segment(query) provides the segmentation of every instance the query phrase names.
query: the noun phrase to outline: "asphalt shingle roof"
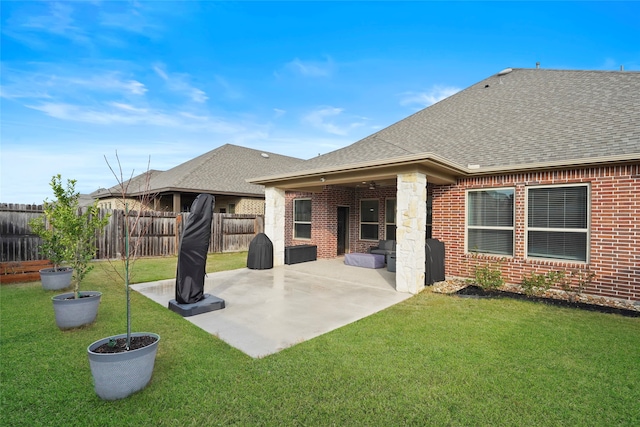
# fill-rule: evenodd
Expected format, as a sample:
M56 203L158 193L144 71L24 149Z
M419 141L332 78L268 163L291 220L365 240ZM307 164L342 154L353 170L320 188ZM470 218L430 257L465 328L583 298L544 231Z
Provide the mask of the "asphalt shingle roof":
M464 167L471 164L483 167L510 167L553 161L574 160L640 154L640 72L621 72L527 69L514 69L506 74L498 73L347 147L316 157L296 166L289 172L330 168L351 164L416 154L432 153Z
M304 160L230 144L226 144L166 171L152 176L150 183L150 189L151 193L166 191L181 191L253 195L264 195L264 186L246 182L247 177L281 173Z
M244 195L253 195L260 196L264 195L264 186L246 182L247 177L281 173L304 161L300 159L229 144L226 144L166 171L149 170L149 193L176 192L199 192L221 194ZM140 195L146 191L147 172L134 177L126 184L129 196ZM92 193L93 197L99 198L113 195L117 196L120 189L120 185L116 185L107 190L103 189Z

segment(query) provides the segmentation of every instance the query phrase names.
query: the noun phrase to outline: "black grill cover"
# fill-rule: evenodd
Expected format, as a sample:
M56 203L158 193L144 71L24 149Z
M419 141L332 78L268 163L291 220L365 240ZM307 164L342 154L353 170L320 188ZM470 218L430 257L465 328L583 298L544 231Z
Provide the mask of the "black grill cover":
M437 239L426 239L425 268L425 284L430 285L436 282L443 281L445 280L445 244Z
M250 269L269 269L273 268L273 245L270 239L263 233L259 233L254 237L250 243L247 259L247 267Z
M176 293L175 298L178 304L192 304L204 299L204 282L206 267L206 261L211 235L211 226L213 209L215 202L214 196L207 194L199 194L191 206L191 210L184 228L180 243L176 279Z

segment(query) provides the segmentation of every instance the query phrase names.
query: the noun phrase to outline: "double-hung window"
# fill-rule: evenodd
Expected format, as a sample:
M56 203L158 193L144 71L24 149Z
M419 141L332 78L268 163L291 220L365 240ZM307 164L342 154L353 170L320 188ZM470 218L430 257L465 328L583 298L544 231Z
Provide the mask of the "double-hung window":
M509 188L493 189L471 190L467 191L467 252L471 252L491 254L513 256L514 252L514 188Z
M559 259L572 261L587 262L589 235L589 186L585 184L580 185L532 187L527 189L527 257L534 258Z
M379 233L378 228L379 224L379 220L378 216L379 212L379 203L378 199L364 199L360 201L360 239L365 240L378 240Z
M293 204L294 208L293 218L294 226L294 238L299 239L311 239L311 199L295 199Z

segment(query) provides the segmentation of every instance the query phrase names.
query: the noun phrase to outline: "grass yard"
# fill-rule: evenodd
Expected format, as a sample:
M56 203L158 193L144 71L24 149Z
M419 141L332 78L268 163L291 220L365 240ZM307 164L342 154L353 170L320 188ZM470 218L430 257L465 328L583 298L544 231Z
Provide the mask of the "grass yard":
M60 292L44 292L38 282L0 287L1 424L8 426L148 426L279 425L358 426L441 425L532 426L588 425L593 426L640 425L640 319L560 308L516 300L464 299L425 292L372 316L260 360L250 358L153 301L133 292L133 332L159 332L161 339L153 377L146 389L121 401L104 402L95 395L85 348L94 340L125 332L124 287L105 274L101 264L91 273L82 289L103 291L103 297L96 323L87 327L63 333L56 327L50 297ZM139 260L136 281L143 282L175 276L176 257ZM243 267L247 259L245 253L216 255L209 258L210 271Z

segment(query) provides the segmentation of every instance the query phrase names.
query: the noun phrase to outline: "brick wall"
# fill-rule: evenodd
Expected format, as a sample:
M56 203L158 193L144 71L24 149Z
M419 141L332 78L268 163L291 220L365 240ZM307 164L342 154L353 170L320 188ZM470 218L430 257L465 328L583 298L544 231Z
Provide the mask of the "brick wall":
M239 199L236 205L236 213L241 214L249 214L264 215L265 211L265 199L255 199L243 198Z
M385 235L385 198L396 198L396 187L384 187L373 190L333 186L326 186L321 193L286 192L285 237L285 245L313 244L318 246L318 258L334 258L337 254L337 210L339 206L349 208L349 241L348 252L367 252L369 247L377 245L377 241L367 241L359 239L360 199L379 199L379 235L382 240ZM312 218L311 239L293 239L293 200L297 198L310 198L312 202Z
M229 196L222 196L218 195L215 200L215 212L219 213L222 208L227 213L231 213L229 204L235 204L235 214L245 214L264 215L265 200L262 198L253 198Z
M504 278L511 283L520 283L523 277L534 272L539 274L554 270L589 269L597 275L585 292L593 294L640 301L640 164L626 166L589 168L577 170L518 174L461 179L454 185L434 186L433 197L433 236L446 244L446 276L471 277L475 265L497 260L501 257L481 256L477 258L465 253L464 243L465 229L465 190L470 189L515 186L515 253L513 258L506 258L501 268ZM525 259L525 187L534 185L569 184L590 183L591 217L589 259L588 264L557 261Z

